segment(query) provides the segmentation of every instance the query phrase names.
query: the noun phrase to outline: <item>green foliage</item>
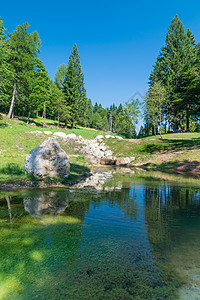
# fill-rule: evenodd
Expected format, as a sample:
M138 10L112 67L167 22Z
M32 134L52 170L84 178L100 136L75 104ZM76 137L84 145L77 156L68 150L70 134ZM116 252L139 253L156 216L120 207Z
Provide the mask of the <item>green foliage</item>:
M150 76L150 86L159 81L166 90L166 97L167 101L165 101L165 114L170 126L176 131L177 131L180 126L185 127L188 132L190 129L190 119L195 113L197 117L199 109L199 101L200 99L198 91L199 87L199 46L196 45L194 36L190 30L185 31L183 24L177 16L171 22L166 38L165 44L161 49L160 55L158 57L155 65L153 71ZM145 115L148 124L149 120ZM182 124L185 123L185 126ZM154 126L152 122L152 126Z
M64 88L63 82L64 84L65 77L67 70L67 65L64 63L60 65L57 70L55 77L55 82L58 87L58 88L62 89L60 88Z
M154 128L154 133L156 133L156 128L160 127L160 134L161 136L161 131L162 123L164 119L164 111L166 103L166 89L162 86L163 85L159 82L154 81L152 85L150 87L148 91L145 103L145 107L146 111L145 112L148 119L151 123L155 129Z
M2 168L0 169L0 173L10 175L20 175L24 173L24 171L19 167L20 166L14 163L9 163L7 164Z

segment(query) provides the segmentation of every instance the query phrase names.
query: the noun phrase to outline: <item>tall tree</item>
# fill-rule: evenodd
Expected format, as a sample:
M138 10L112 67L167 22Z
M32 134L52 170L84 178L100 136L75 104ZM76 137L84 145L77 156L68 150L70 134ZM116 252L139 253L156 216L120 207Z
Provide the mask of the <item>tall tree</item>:
M67 121L69 121L70 122L72 127L73 127L76 120L77 120L78 108L78 99L79 97L77 79L76 74L76 70L75 70L72 58L70 58L66 74L65 79L63 84L64 86L64 90L66 102L66 106L71 108L69 120L66 120L66 127L67 125Z
M164 121L164 105L166 102L166 91L165 89L160 82L155 82L154 80L154 82L150 87L148 91L146 99L145 104L146 115L151 119L151 122L154 128L154 132L156 135L156 129L159 125L159 130L161 138L162 138L161 130L163 119Z
M153 84L154 81L160 81L166 89L167 93L167 97L169 100L166 106L166 110L168 117L169 121L172 120L174 121L174 125L177 129L179 122L183 115L182 111L180 109L183 105L180 106L180 98L177 102L177 94L181 88L182 80L183 73L189 69L196 64L197 60L197 48L194 37L189 29L186 33L184 26L177 15L172 21L169 27L168 32L166 36L165 45L161 48L161 52L157 59L157 61L153 71L150 76L150 84Z
M76 114L77 121L80 125L84 125L84 114L86 107L87 102L86 91L84 84L84 74L83 74L80 62L80 57L78 49L76 44L75 43L71 53L70 58L72 60L74 69L75 69L76 80L77 88L77 96L76 100L77 104L76 103L77 109L77 116Z
M34 64L36 55L39 51L40 44L40 40L37 32L28 33L29 24L27 22L22 25L17 26L17 29L11 34L9 34L9 39L5 42L7 42L7 46L9 53L7 60L11 77L10 79L12 83L12 94L9 112L7 116L9 119L13 115L14 107L20 88L27 79L27 75L30 71L34 69Z
M135 129L135 134L136 132L136 124L138 124L138 122L141 112L140 107L140 103L138 99L132 99L132 101L130 102L126 102L124 108L125 112L130 120L130 121L133 125ZM131 127L130 125L130 129L131 131Z

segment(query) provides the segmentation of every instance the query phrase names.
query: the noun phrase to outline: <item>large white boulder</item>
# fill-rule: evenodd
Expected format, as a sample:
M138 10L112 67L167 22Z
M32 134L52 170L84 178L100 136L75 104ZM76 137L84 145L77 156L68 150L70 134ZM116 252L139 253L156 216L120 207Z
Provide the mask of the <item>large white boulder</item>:
M61 149L57 140L52 137L48 137L40 146L30 151L25 160L24 169L26 174L32 174L37 177L45 177L49 176L50 178L57 176L64 177L68 177L70 173L70 164L67 155L64 150Z

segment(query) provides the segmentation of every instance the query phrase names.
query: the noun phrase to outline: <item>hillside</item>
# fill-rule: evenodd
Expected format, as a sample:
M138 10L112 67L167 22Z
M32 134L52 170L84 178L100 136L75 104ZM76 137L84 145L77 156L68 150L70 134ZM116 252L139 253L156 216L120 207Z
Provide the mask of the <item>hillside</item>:
M164 171L172 171L196 174L200 174L200 133L179 133L177 134L168 134L163 136L163 140L158 136L132 140L121 140L108 138L104 138L103 141L107 147L112 151L114 157L126 157L135 156L134 166L137 167L158 169ZM101 135L105 136L106 132L102 132L97 130L84 128L64 129L55 127L53 121L47 120L47 124L48 128L43 128L41 120L37 120L34 124L31 120L31 125L27 125L25 120L16 119L8 120L3 117L0 121L0 185L4 184L8 182L16 183L20 181L29 182L35 179L24 174L24 161L27 154L34 148L40 145L47 137L44 131L58 132L63 132L67 134L75 133L78 137L80 135L85 139L94 139L97 135ZM66 152L69 157L71 165L71 176L63 182L58 178L53 180L55 184L59 182L69 184L87 176L94 165L90 162L85 160L85 154L81 152L81 147L76 145L76 140L67 141L61 138L58 138L60 145ZM52 184L51 180L47 178L46 184Z

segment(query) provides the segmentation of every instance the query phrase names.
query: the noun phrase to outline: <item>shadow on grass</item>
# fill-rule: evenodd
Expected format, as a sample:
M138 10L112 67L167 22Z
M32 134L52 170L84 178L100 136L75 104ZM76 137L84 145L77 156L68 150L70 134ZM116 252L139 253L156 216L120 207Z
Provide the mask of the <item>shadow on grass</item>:
M187 175L187 173L192 173L197 176L200 176L200 162L198 161L191 161L187 160L179 161L175 160L177 161L165 162L164 162L160 164L149 163L144 165L144 167L150 167L154 168L163 172L173 172L185 173L186 177Z
M163 151L176 151L187 148L188 150L194 147L198 149L200 148L200 138L195 138L193 139L183 140L163 139L159 139L157 143L150 143L144 144L140 152L145 153L151 153Z

